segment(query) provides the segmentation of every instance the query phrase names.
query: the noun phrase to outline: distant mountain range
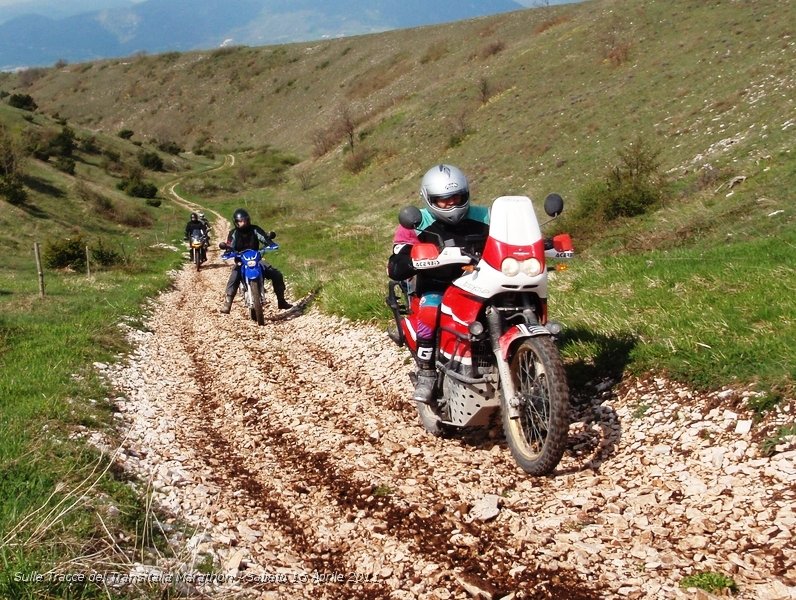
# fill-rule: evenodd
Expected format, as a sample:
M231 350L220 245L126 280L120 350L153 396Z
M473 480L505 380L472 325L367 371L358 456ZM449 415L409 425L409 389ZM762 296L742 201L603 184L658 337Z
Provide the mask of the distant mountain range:
M81 0L86 6L107 7L69 16L59 16L55 10L48 17L41 14L45 0L27 3L33 12L14 17L0 24L0 69L6 70L29 66L50 66L59 61L78 62L131 55L139 52L154 53L191 50L229 45L259 46L363 34L456 21L523 9L532 2L532 6L563 3L568 0L538 1L526 0L522 3L510 0L149 0L133 3L129 0ZM69 0L59 0L64 3L61 10L69 11ZM25 5L16 5L5 9L21 11ZM78 0L72 0L73 11Z

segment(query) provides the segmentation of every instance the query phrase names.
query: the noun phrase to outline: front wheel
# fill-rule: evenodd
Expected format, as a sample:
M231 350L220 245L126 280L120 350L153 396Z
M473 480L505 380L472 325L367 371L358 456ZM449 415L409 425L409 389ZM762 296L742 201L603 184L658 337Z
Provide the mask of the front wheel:
M519 418L513 419L509 418L506 404L508 399L502 394L502 421L507 443L514 458L521 468L530 475L539 476L551 473L561 460L566 447L569 425L569 392L561 357L552 339L548 337L533 337L522 341L511 359L509 367L519 402Z
M194 261L196 268L197 271L199 271L201 267L202 260L201 259L201 250L196 248L193 248L192 250Z
M258 325L264 325L264 317L262 301L261 286L261 282L257 280L251 280L248 282L249 288L249 292L251 300L251 306L250 313L252 320L256 321Z

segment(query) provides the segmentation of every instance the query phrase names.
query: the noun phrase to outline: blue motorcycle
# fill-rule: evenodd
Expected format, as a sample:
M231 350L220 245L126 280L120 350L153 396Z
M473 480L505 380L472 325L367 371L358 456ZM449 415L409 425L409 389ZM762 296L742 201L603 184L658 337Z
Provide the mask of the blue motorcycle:
M241 272L241 287L243 291L244 302L250 313L251 319L256 321L258 325L264 325L264 318L263 307L265 303L264 282L264 275L262 261L264 253L279 250L279 245L271 240L268 245L259 250L246 250L239 252L227 249L221 257L224 260L235 259Z

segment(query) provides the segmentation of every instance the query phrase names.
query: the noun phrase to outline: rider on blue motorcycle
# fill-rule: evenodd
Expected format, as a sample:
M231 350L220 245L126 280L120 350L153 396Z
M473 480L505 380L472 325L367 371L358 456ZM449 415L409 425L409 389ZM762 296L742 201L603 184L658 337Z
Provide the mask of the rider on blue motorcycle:
M276 235L274 231L267 233L257 225L251 224L250 216L246 210L239 208L234 212L233 217L235 228L229 231L226 242L219 243L220 248L238 252L249 249L256 250L268 245L271 239ZM262 263L264 277L272 281L275 294L278 299L278 309L290 309L293 305L284 298L286 289L283 274L277 269L264 261ZM232 302L240 284L241 276L239 265L236 261L228 280L226 291L226 299L221 312L226 314L230 313Z
M469 181L458 167L441 163L427 171L421 181L420 194L427 206L421 210L422 220L414 230L399 225L394 235L393 252L388 261L388 276L399 282L416 276L413 292L420 297L419 329L417 333L417 379L412 400L419 402L429 402L432 398L436 374L434 366L435 344L438 315L443 293L462 272L461 265L445 266L433 269L415 270L411 256L412 245L421 242L435 243L438 247L455 246L480 255L488 235L489 211L486 207L470 205Z

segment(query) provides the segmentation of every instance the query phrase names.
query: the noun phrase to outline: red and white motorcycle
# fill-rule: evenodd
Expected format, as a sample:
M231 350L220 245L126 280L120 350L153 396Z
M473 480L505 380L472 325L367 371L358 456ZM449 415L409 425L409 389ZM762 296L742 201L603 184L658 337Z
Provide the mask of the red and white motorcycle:
M565 451L569 426L569 391L563 364L553 337L562 331L560 325L548 319L548 258L567 259L574 255L570 235L562 234L553 237L547 248L530 199L525 196L504 196L496 199L491 207L489 233L481 255L472 255L457 247L438 248L435 244L419 243L412 247L413 264L417 270L453 264L463 264L463 274L454 281L443 294L437 331L435 364L437 377L433 402L416 404L422 426L429 432L439 436L452 429L488 426L500 414L507 443L515 460L524 471L535 476L549 474L556 468ZM397 344L406 345L416 359L419 297L412 294L412 280L406 282L390 281L387 302L394 314L396 327L388 333ZM399 220L404 227L414 229L420 224L420 211L412 206L401 210ZM563 211L563 199L555 193L545 199L545 211L553 219Z

